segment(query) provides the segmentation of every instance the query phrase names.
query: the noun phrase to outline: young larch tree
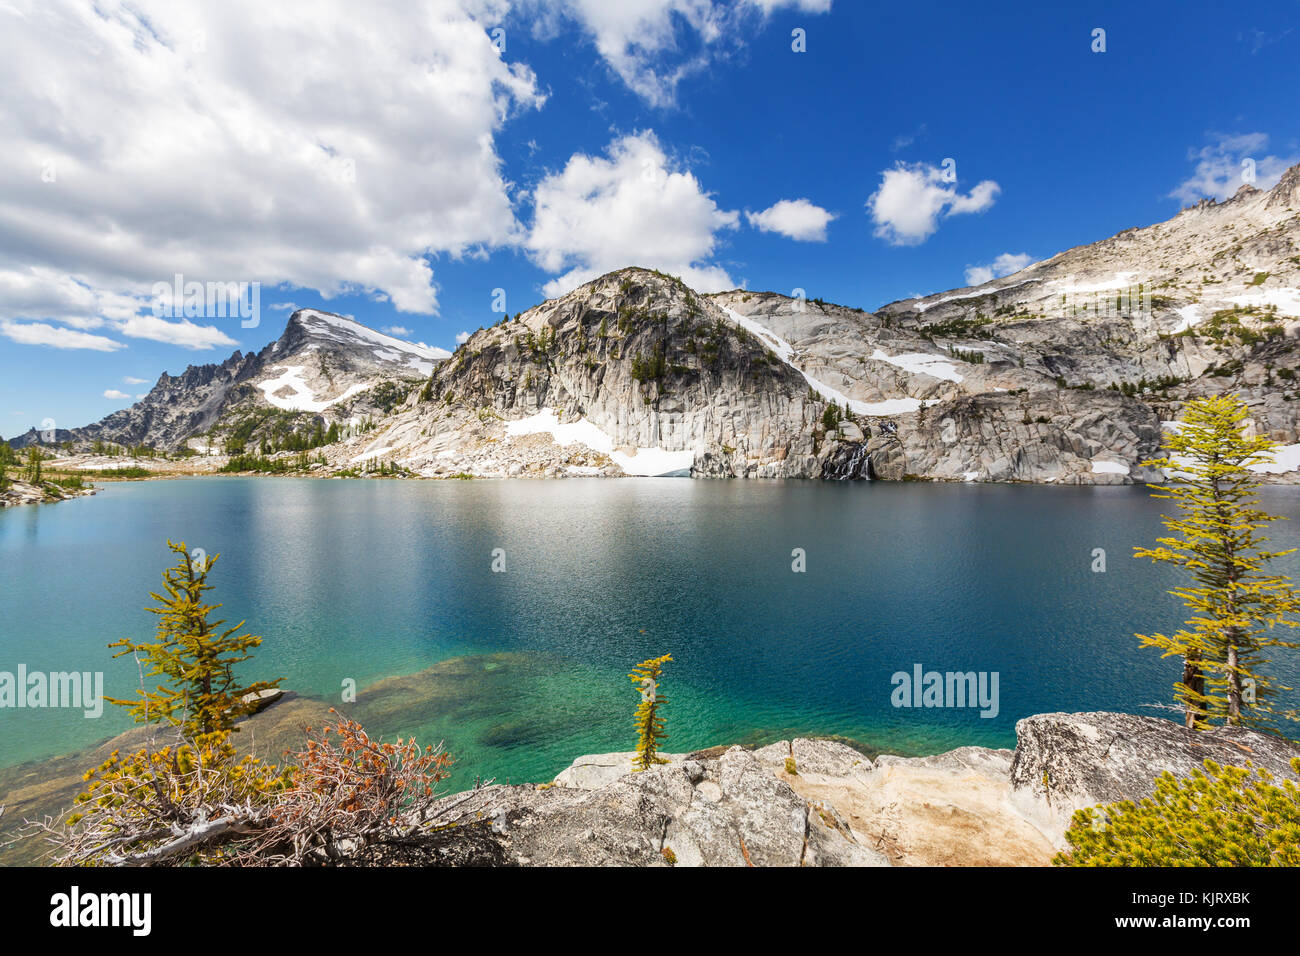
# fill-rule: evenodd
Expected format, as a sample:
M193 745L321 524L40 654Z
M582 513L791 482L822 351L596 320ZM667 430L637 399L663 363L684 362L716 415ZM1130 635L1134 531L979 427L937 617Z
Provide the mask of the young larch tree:
M1171 536L1158 538L1156 548L1135 548L1135 555L1181 568L1192 582L1171 590L1193 613L1176 634L1137 635L1143 646L1159 647L1165 656L1182 656L1183 678L1175 684L1175 697L1184 709L1186 727L1203 730L1215 722L1268 727L1277 715L1295 719L1295 711L1277 712L1270 704L1276 690L1291 690L1273 683L1261 669L1270 662L1262 656L1268 648L1296 648L1298 644L1280 638L1276 629L1300 626L1293 616L1300 612L1300 601L1286 576L1267 573L1269 563L1296 550L1268 551L1261 530L1280 518L1257 508L1259 480L1250 467L1271 461L1276 444L1265 436L1244 437L1247 407L1233 396L1201 398L1187 403L1180 426L1165 436L1163 457L1144 463L1167 470L1171 482L1152 496L1175 501L1179 515L1162 519Z
M192 557L184 543L167 542L169 548L180 556L177 564L163 572L165 595L150 592L160 606L146 609L160 617L155 641L134 642L124 637L108 646L121 649L115 657L132 654L149 666L146 676L165 679L152 691L140 687L137 700L107 699L128 709L139 723L165 721L182 726L189 737L233 729L235 721L256 708L251 696L278 685L281 679L242 685L233 671L236 665L250 658L250 651L261 644L261 637L238 633L245 622L223 630L224 620L209 621L209 615L223 605L204 603L204 593L213 589L206 577L220 555Z

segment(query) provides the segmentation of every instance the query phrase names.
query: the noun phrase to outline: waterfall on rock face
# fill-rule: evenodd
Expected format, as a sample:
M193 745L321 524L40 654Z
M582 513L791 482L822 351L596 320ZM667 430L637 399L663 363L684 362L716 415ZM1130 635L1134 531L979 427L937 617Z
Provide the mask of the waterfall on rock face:
M852 478L867 478L866 469L868 465L868 458L865 444L859 444L853 453L849 463L847 477Z
M870 469L870 461L865 443L854 442L841 445L824 463L821 477L826 480L871 480Z

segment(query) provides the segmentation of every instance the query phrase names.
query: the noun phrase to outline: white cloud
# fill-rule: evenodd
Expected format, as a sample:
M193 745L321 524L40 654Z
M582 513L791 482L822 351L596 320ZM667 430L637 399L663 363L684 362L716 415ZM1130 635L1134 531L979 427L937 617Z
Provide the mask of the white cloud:
M169 329L142 317L152 285L181 272L187 281L254 281L313 289L323 296L362 292L383 294L401 311L436 312L437 290L426 254L460 255L516 242L521 234L493 138L512 113L542 104L532 71L497 54L484 28L507 14L507 0L428 0L417 8L399 0L369 3L362 21L348 0L232 0L219 4L14 0L0 8L0 79L6 92L0 133L0 319L52 322L83 330L100 327L198 349L232 342L223 331L180 323Z
M147 384L148 380L146 379L128 376L123 378L123 383L132 385Z
M125 347L123 343L104 337L61 327L52 326L46 323L20 323L5 319L0 319L0 334L20 344L48 346L63 349L84 349L109 352Z
M103 394L104 398L116 400L129 400L132 396L115 389L108 389Z
M993 279L1010 275L1021 270L1036 261L1027 253L1014 254L1008 253L1003 253L996 258L992 264L969 266L965 271L966 285L971 286L980 285Z
M782 200L760 213L745 212L750 225L765 232L776 232L796 240L825 242L828 223L837 217L806 199Z
M954 183L945 183L945 171L932 165L900 163L893 168L883 171L881 184L866 203L876 227L874 234L896 245L918 245L936 231L942 218L958 214L981 212L991 207L1001 187L993 180L980 181L968 194L961 194Z
M898 152L912 145L922 136L926 133L927 124L923 122L913 133L905 133L897 135L892 142L890 148L892 152Z
M468 341L472 334L467 331L463 331L455 334L455 340L457 344L463 344Z
M400 337L409 336L413 330L406 327L398 325L384 326L381 331L391 335Z
M297 307L293 302L281 302L279 303L274 303L269 306L270 310L283 311L296 311Z
M592 41L600 56L627 87L655 107L671 106L675 101L677 86L686 77L707 70L715 48L729 44L737 45L754 33L757 23L778 10L790 9L814 15L830 11L833 0L623 0L526 0L521 6L534 17L535 30L541 34L555 35L560 19L576 21Z
M1198 149L1188 149L1188 160L1196 162L1193 174L1177 186L1169 195L1185 203L1190 204L1207 197L1223 200L1235 194L1245 182L1243 178L1243 160L1254 160L1256 180L1252 185L1263 190L1271 188L1288 168L1300 161L1300 153L1282 157L1267 153L1269 141L1268 134L1255 132L1229 135L1217 134L1216 142Z
M48 319L77 330L105 329L128 337L146 338L190 348L207 348L219 345L236 345L236 341L212 325L198 326L188 321L172 322L139 311L152 304L148 296L141 297L95 287L83 277L60 273L56 270L40 266L18 269L3 269L3 251L0 252L0 318L9 319L16 317Z
M601 158L575 153L562 171L545 177L534 190L535 220L524 244L537 265L550 273L566 272L542 287L546 296L558 296L605 272L631 265L655 268L681 277L688 285L705 292L732 288L736 285L723 268L709 261L718 241L718 232L738 227L739 212L722 210L689 171L674 169L651 131L615 139Z
M1270 45L1280 42L1294 32L1294 28L1288 28L1278 33L1269 33L1256 28L1249 31L1250 51L1253 56ZM1239 43L1246 40L1247 36L1239 31L1237 37Z
M799 12L820 14L830 12L832 5L832 0L749 0L754 6L759 7L766 15L784 8L790 8Z
M122 334L129 337L141 338L173 345L192 350L203 350L223 346L235 346L239 343L214 326L202 326L191 322L187 319L167 320L151 314L139 314L131 317L120 324Z

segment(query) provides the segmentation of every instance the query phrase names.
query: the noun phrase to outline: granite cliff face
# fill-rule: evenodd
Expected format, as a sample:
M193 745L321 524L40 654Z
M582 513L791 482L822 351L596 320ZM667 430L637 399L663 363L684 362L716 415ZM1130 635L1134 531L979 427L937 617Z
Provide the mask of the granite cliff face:
M70 435L80 444L96 439L173 449L187 440L217 446L270 429L338 423L354 427L320 453L331 470L383 463L423 476L663 475L1107 483L1162 480L1140 464L1157 453L1162 429L1190 398L1228 392L1242 396L1251 410L1250 428L1284 445L1271 480L1300 480L1300 392L1296 392L1300 323L1300 165L1267 192L1247 186L1226 202L1203 201L1165 222L1076 248L979 286L889 304L874 312L744 289L702 296L670 276L639 268L620 269L472 335L453 355L396 340L342 317L306 310L294 314L281 339L259 352L162 378L146 400Z
M722 477L812 477L819 474L817 423L824 406L800 375L710 300L672 278L642 269L614 272L472 336L386 429L376 433L363 455L382 453L421 473L468 472L479 474L542 473L688 474ZM540 448L551 452L530 458Z

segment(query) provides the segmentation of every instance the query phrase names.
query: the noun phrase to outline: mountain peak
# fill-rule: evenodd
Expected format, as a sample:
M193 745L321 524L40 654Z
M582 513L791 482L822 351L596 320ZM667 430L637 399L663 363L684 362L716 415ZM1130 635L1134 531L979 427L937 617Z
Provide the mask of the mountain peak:
M1269 192L1267 206L1294 209L1300 209L1300 162L1285 171L1277 183Z
M284 333L272 348L271 357L278 358L288 353L320 346L361 350L384 362L405 366L415 373L425 377L432 372L435 363L450 357L451 353L445 349L410 342L372 329L352 317L316 309L298 309L290 316Z

